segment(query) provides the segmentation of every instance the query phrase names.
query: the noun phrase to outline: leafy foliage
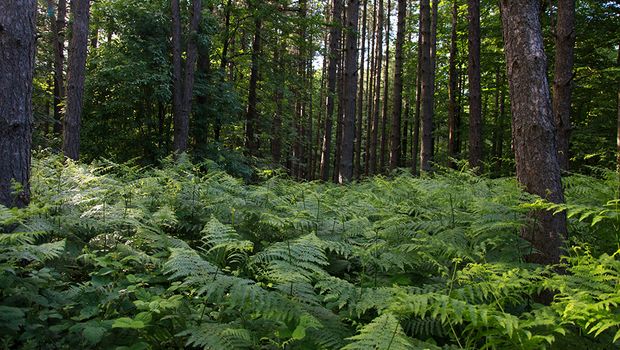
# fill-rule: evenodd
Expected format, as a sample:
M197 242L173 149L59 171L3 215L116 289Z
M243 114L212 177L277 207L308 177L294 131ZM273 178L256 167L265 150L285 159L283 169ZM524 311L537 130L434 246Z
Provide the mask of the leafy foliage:
M196 166L183 157L158 169L106 162L86 166L48 155L38 155L33 170L33 203L26 209L0 209L0 338L3 348L77 348L332 349L536 349L550 347L610 348L616 346L620 331L618 314L620 275L615 228L619 212L613 198L617 184L612 176L591 177L573 176L567 180L568 205L556 206L522 193L513 180L479 178L465 171L446 171L433 177L413 178L405 174L389 179L379 177L346 186L295 182L276 176L259 185L246 185L218 170L199 171L210 164ZM569 211L574 245L560 266L544 267L523 263L520 257L530 249L518 236L526 212L533 207ZM541 303L541 295L552 295L552 302Z

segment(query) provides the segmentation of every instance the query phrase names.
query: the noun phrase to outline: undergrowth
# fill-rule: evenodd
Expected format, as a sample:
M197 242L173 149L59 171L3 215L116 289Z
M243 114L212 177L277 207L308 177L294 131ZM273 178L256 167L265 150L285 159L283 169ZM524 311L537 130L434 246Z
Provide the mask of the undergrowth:
M574 175L565 180L568 204L555 206L523 193L512 179L485 179L464 171L444 171L431 177L414 178L404 173L393 178L378 177L346 186L318 183L300 183L275 176L258 185L246 185L209 164L195 165L183 159L156 169L106 162L90 165L77 164L48 155L35 158L32 179L33 202L27 209L0 209L0 347L32 349L168 349L172 348L251 349L537 349L544 348L615 349L620 333L620 266L618 252L620 214L615 173L602 172L598 178ZM522 257L531 250L518 234L530 209L567 210L570 221L570 247L561 266L545 267L523 263ZM554 293L549 306L538 303L540 293Z

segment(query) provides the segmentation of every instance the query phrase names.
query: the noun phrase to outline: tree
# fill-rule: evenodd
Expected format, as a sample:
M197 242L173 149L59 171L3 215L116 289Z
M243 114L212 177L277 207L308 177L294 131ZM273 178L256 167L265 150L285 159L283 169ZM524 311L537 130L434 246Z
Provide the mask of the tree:
M456 98L458 87L458 76L456 63L458 52L457 40L458 8L458 0L453 0L453 3L451 15L451 36L449 58L449 71L448 94L449 98L448 111L448 148L449 166L453 167L455 163L451 160L457 156L456 151L457 116L458 108Z
M54 131L59 134L62 132L62 101L65 95L64 76L65 27L66 9L66 0L58 0L56 19L53 23L52 28L52 36L54 56L54 102Z
M562 170L568 170L569 166L569 143L571 127L570 117L571 107L571 87L573 79L573 71L575 36L575 0L558 1L557 21L555 31L555 57L553 91L553 108L554 118L557 130L557 146L560 166Z
M388 148L388 137L387 133L388 115L388 109L389 103L388 99L389 85L389 74L390 52L390 31L391 27L390 23L391 13L391 0L387 0L387 12L385 18L385 22L386 34L385 38L386 46L385 55L384 78L383 110L382 112L381 131L380 166L381 172L384 172L386 168L386 155L389 156L387 146Z
M67 91L66 114L63 120L63 151L66 157L76 160L79 158L81 117L83 106L84 85L86 72L86 62L88 45L89 25L89 16L90 0L71 0L71 9L73 16L72 33L69 51L67 82Z
M507 70L510 92L513 137L517 177L520 184L530 193L535 194L553 203L560 203L564 201L558 157L556 149L555 136L546 72L546 60L538 14L539 8L539 0L501 0L502 19ZM527 258L528 261L538 263L558 263L562 248L562 242L566 237L566 217L564 213L554 214L549 211L533 211L528 216L536 222L522 229L522 237L531 243L534 250Z
M357 103L358 103L357 109L356 130L355 153L354 176L359 179L361 172L361 163L363 126L364 79L364 68L366 45L367 19L367 6L368 0L364 0L362 21L361 53L359 80L359 87Z
M336 98L336 82L337 78L336 74L339 58L338 49L341 35L342 15L342 0L334 0L332 11L332 22L330 30L329 47L328 79L327 98L327 110L325 120L325 126L323 138L320 171L320 179L326 182L329 178L329 169L331 148L331 144L335 98Z
M383 0L378 0L378 16L376 30L376 55L375 84L375 88L374 92L375 96L375 100L373 105L374 109L371 130L369 165L369 174L374 175L377 171L377 150L378 134L381 100L381 77L383 54L382 46L383 46L384 9L383 4Z
M420 154L420 166L421 170L427 172L431 170L431 163L433 155L433 142L432 138L433 128L433 95L432 79L431 44L431 12L429 0L420 0L420 39L421 37L420 50L421 50L419 63L420 67L420 117L422 132L422 140Z
M344 93L345 95L345 111L342 134L341 157L338 182L342 184L351 181L353 174L353 143L355 135L356 102L357 92L358 76L357 71L358 67L357 63L358 59L358 32L357 32L359 17L359 0L348 0L346 21L347 25L345 73L344 79L345 89Z
M480 57L480 0L468 0L468 17L469 21L468 42L468 69L469 91L469 106L470 112L469 121L469 164L471 168L477 168L481 166L482 154L482 115Z
M258 119L257 100L257 87L259 76L259 58L261 50L261 36L262 20L257 13L254 22L254 36L252 45L251 66L251 70L248 91L248 104L246 112L246 122L245 145L249 155L256 155L258 151L258 142L256 132Z
M392 127L391 136L390 159L390 170L399 166L400 162L401 148L400 131L403 100L402 92L403 90L403 81L402 77L403 71L403 48L405 36L405 29L407 4L407 0L398 0L397 34L396 38L395 57L395 66L393 98L394 104L392 114Z
M24 207L29 203L30 195L30 176L32 125L32 85L34 70L35 42L36 26L35 28L36 0L0 1L0 78L0 135L0 204L9 207ZM14 183L19 184L18 193L13 193Z
M182 69L182 63L180 5L178 0L172 0L172 31L173 53L173 98L174 142L174 151L178 153L186 152L187 148L189 136L189 119L191 111L196 66L198 53L197 46L197 39L198 31L201 19L201 0L192 0L192 4L190 24L190 33L187 41L186 64L184 75Z

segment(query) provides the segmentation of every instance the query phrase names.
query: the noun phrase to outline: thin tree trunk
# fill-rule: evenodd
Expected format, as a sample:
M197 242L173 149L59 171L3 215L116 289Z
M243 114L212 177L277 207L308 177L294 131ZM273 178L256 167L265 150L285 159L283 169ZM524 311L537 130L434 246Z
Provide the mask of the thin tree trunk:
M403 97L402 93L403 87L402 77L403 65L403 47L405 35L406 16L407 4L407 0L398 0L397 34L396 38L395 57L395 65L393 99L392 127L391 134L390 161L390 170L394 169L400 165L401 147L401 120L403 101ZM405 147L406 150L406 142Z
M388 136L387 131L389 99L389 63L390 51L390 34L391 0L387 0L387 12L385 17L386 21L386 36L385 40L386 44L384 76L383 110L382 112L381 131L381 140L380 163L380 172L384 172L387 167L386 160L386 155L389 155L388 146Z
M421 157L420 152L420 141L421 113L421 95L422 65L421 67L422 59L422 36L420 33L418 36L417 60L416 75L416 98L414 122L412 148L412 172L415 176L419 174L418 161ZM420 23L419 31L421 34L422 25L421 20ZM420 8L420 19L421 15L422 8Z
M173 118L173 124L174 136L173 145L175 152L178 148L177 142L180 144L183 132L183 122L181 118L183 99L183 88L182 65L181 32L180 5L179 0L171 0L172 24L172 40L173 86L172 96L173 100L172 110Z
M232 0L227 0L227 2L224 10L225 12L224 28L221 59L220 66L222 83L224 82L226 75L226 69L228 65L228 54L230 42L230 27L232 4ZM219 113L215 116L214 133L214 138L216 142L220 142L221 134L222 123L220 114Z
M449 97L448 110L448 127L449 131L448 140L448 163L449 167L455 167L455 164L453 160L457 156L455 143L456 139L456 132L457 104L456 97L458 86L458 79L456 63L458 52L457 42L458 40L457 34L458 16L458 0L453 0L451 23L451 42L449 58L449 74L448 93Z
M358 66L358 28L360 0L348 0L346 21L347 25L345 70L344 83L345 91L344 114L340 165L340 172L338 180L339 184L350 182L353 176L353 145L355 134L356 102L357 92L358 76L357 72Z
M363 10L361 46L360 73L359 84L359 88L356 125L355 155L354 174L355 179L359 179L361 174L361 150L363 130L363 112L364 108L363 104L364 98L364 66L366 46L367 18L367 6L368 0L364 0Z
M431 106L433 117L434 119L434 112L435 104L434 106L436 69L437 45L437 30L438 14L439 0L433 0L431 10L431 31L430 54L431 79L429 84L430 88L430 95L432 99ZM437 151L439 144L436 140L439 136L434 132L434 124L431 131L432 136L431 139L431 147L432 153L431 158L434 159L434 155L438 153Z
M326 86L327 66L328 56L327 49L329 36L328 36L327 32L324 37L324 50L322 66L321 73L320 90L319 99L319 107L317 125L315 143L317 147L317 151L315 155L315 164L313 177L316 176L316 170L318 170L320 175L321 147L322 133L320 132L324 130L323 122L322 118L325 111L325 94Z
M66 4L66 0L58 0L56 20L52 29L54 57L54 132L59 135L62 133L62 102L65 96L64 75L64 62L66 15L67 9Z
M35 57L36 13L37 2L33 0L0 1L0 78L0 135L0 205L8 207L24 207L28 205L30 198L30 177L31 155L32 121L32 85ZM14 181L21 186L16 194L13 187Z
M83 100L84 85L86 70L86 63L88 44L88 31L90 0L72 0L71 5L71 9L73 14L72 35L69 50L68 70L67 81L67 99L66 114L63 120L63 152L66 157L76 160L79 158L80 134L80 128Z
M553 109L557 135L558 159L562 170L567 171L569 168L569 142L571 130L570 114L571 110L571 88L573 77L573 71L575 36L575 0L563 0L558 2L558 6L557 19L555 31L555 43L556 49L554 70L553 93Z
M334 101L336 97L336 91L337 69L339 58L338 50L340 41L342 20L342 0L333 0L332 19L332 23L330 31L329 56L328 73L327 108L325 122L325 130L323 140L320 170L320 174L321 180L326 181L329 179L329 171L332 133L334 109Z
M469 118L469 164L472 169L476 168L480 171L482 156L482 113L481 109L482 105L481 95L480 68L480 0L468 0L468 17L469 23L468 46L469 51L468 58L469 100L470 117Z
M334 160L332 178L333 183L339 183L339 173L341 158L341 151L343 131L343 126L345 114L345 72L344 61L345 41L343 36L340 45L340 57L338 75L338 86L337 90L338 96L337 121L336 134L336 144L334 150ZM346 18L343 18L343 23L346 23Z
M422 131L422 139L420 157L420 166L422 171L427 172L431 171L431 163L433 155L433 142L432 138L433 122L432 70L431 53L431 12L429 0L420 0L420 24L421 46L421 59L419 63L421 68L420 78L421 84L420 92L421 110L420 116Z
M376 55L377 59L376 70L375 94L374 111L371 134L370 154L369 163L370 161L369 172L371 176L377 173L377 149L378 135L381 101L381 77L383 53L383 37L384 13L383 0L378 0L379 4L378 11L378 18L376 30L377 34L376 47Z
M498 88L500 89L499 112L498 118L499 118L498 132L497 136L496 161L496 175L501 176L502 170L503 154L504 134L505 106L505 71L502 70L500 84L499 82Z
M261 39L262 21L258 13L255 13L254 26L254 35L252 47L251 68L250 78L248 90L248 105L246 113L246 123L245 146L249 155L257 155L258 151L258 142L256 133L258 119L257 100L257 90L259 70L259 58L261 50Z
M179 116L175 124L174 146L175 152L180 153L185 152L187 148L189 136L189 121L191 112L195 74L197 59L197 39L198 31L201 19L201 9L202 5L201 0L192 0L192 5L190 27L190 31L187 46L186 61L186 65L184 74L182 96L182 102Z
M539 0L501 0L502 18L513 122L513 134L517 179L526 190L554 203L564 202L558 158L556 147L553 118L546 74L546 59L538 13ZM526 259L531 262L547 264L558 263L562 250L562 243L567 234L565 213L554 214L550 211L542 210L532 212L528 215L535 222L522 229L521 235L532 244L533 251Z
M370 51L369 52L370 58L368 61L368 70L369 78L367 84L367 111L366 132L365 155L365 174L367 177L370 173L370 152L372 132L374 104L374 90L376 75L376 35L369 35L369 39L370 43L369 46ZM376 30L377 14L377 0L373 0L373 12L372 16L373 20L372 25L372 30Z
M284 94L284 83L283 75L278 71L274 71L273 73L276 77L278 83L275 89L274 99L275 105L275 113L272 121L271 146L271 151L272 159L275 164L279 164L281 160L282 148L282 137L281 133L282 125L283 103L282 102ZM276 36L276 44L275 42L276 49L274 53L274 60L277 67L283 67L283 58L284 46L283 41Z

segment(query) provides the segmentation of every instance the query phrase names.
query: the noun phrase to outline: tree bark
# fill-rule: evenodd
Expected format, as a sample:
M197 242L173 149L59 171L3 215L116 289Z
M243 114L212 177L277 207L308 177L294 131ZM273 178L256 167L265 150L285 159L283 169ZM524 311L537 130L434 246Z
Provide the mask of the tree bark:
M226 69L228 65L228 54L230 43L230 27L232 4L232 0L227 0L224 11L225 11L224 29L223 38L221 59L220 63L221 77L222 84L226 78ZM220 142L222 125L221 116L219 114L215 116L214 129L214 138L216 142Z
M432 138L433 124L432 67L431 56L431 12L429 0L420 0L420 27L421 45L420 76L421 85L420 92L420 101L421 105L420 116L422 131L422 139L420 157L420 166L422 171L427 172L431 171L431 163L433 155L433 142Z
M90 0L72 0L71 4L71 8L73 16L72 34L69 51L67 82L67 91L66 114L63 120L63 152L65 156L74 160L79 160L80 132L81 117L83 104L84 81L85 81L89 29L88 31Z
M469 22L468 45L469 52L468 57L469 102L470 115L469 118L469 164L472 169L476 168L480 171L482 156L482 115L480 59L480 0L468 0L468 18Z
M358 67L358 27L360 0L348 0L346 21L347 25L345 72L344 80L345 90L344 89L345 99L344 103L345 111L343 126L340 167L338 181L340 184L350 182L353 176L353 143L355 135L356 104L358 77L357 71Z
M448 163L449 167L455 167L455 164L453 160L457 157L456 146L456 133L457 125L456 120L458 111L456 96L458 89L458 76L456 63L458 52L457 42L458 40L457 34L458 16L458 0L453 0L451 23L451 41L449 57L449 73L448 94L449 98L448 109L448 127L449 131L448 140Z
M569 142L571 130L570 114L571 110L571 88L573 77L573 71L575 36L575 0L563 0L558 2L558 6L557 19L555 31L555 49L556 47L555 59L553 89L553 107L554 117L557 133L557 139L558 159L562 170L566 172L569 168Z
M381 77L383 54L382 45L383 47L384 6L383 8L383 0L378 0L378 17L376 31L377 35L376 44L376 71L375 92L374 112L372 124L370 149L369 166L369 172L371 176L377 173L377 150L378 134L381 100Z
M419 174L418 161L421 157L420 152L420 148L421 106L421 78L422 69L421 65L422 61L422 35L420 34L418 38L416 77L416 95L415 110L413 130L412 151L412 172L415 176ZM420 20L419 27L419 33L421 33L422 23ZM421 14L422 9L420 6L420 18L422 17Z
M509 82L512 116L512 123L517 179L526 191L538 195L553 203L564 203L559 163L557 156L553 118L546 74L546 59L538 13L539 0L501 0L502 17L508 78ZM567 234L565 213L555 214L545 210L532 212L528 215L535 222L523 228L521 233L523 237L531 243L534 250L525 258L530 262L547 264L558 262L562 251L562 243Z
M400 165L401 147L401 120L403 101L403 97L402 93L403 87L402 75L403 67L403 48L405 33L407 2L406 0L398 0L397 34L396 38L395 57L395 65L393 99L394 107L393 105L390 155L390 169L392 170Z
M53 26L52 31L54 58L54 129L53 127L55 133L60 135L62 132L62 102L65 96L64 75L64 62L66 15L67 9L66 4L66 0L58 0L56 20Z
M342 20L342 0L333 0L332 17L332 24L330 30L329 53L328 73L327 110L325 120L325 129L323 137L322 151L320 169L320 174L321 180L326 181L329 179L329 171L332 133L334 109L334 101L336 97L336 82L337 78L336 74L339 58L338 50L340 41Z
M30 202L30 176L32 125L32 83L34 71L36 27L36 0L13 0L0 2L0 78L0 135L0 205L8 207L25 207ZM14 193L13 182L19 183L20 187Z

